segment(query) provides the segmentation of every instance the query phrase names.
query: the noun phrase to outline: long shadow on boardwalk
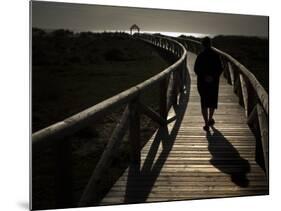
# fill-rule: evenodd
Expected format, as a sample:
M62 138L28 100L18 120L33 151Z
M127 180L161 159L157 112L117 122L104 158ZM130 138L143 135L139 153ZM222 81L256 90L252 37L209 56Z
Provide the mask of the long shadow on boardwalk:
M187 73L186 83L187 85L185 91L180 94L179 100L179 104L176 106L174 108L176 115L176 119L172 128L168 130L167 126L165 127L160 127L151 145L144 161L141 170L139 166L135 166L133 165L129 166L127 182L126 190L125 194L124 203L133 203L144 202L147 198L150 193L153 186L156 180L160 173L163 166L167 159L176 139L177 134L182 122L186 109L189 98L190 90L190 77ZM156 159L156 156L160 146L162 143L162 150Z
M213 133L208 132L206 135L208 142L208 149L212 155L212 159L210 160L211 164L222 172L230 175L232 182L241 187L246 187L249 185L249 181L246 176L250 171L250 167L249 162L241 157L239 153L235 148L223 135L219 130L212 126Z

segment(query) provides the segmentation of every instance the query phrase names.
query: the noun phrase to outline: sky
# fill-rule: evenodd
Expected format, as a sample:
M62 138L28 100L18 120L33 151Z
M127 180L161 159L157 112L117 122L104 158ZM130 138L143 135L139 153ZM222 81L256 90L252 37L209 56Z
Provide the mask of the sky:
M98 5L74 4L66 3L48 2L32 1L32 26L47 29L57 29L62 28L77 31L128 31L132 24L137 24L140 28L142 32L162 32L170 35L189 34L199 36L206 34L211 36L218 35L236 35L251 36L268 37L268 16L239 15L216 13L207 13L201 12L183 11L156 9L152 9L125 7L116 7Z

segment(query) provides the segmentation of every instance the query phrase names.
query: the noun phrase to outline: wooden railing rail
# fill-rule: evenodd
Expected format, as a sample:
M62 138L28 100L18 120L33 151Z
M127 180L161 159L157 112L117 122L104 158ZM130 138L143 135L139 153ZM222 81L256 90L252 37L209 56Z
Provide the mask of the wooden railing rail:
M71 171L69 163L62 162L71 160L64 157L71 157L71 151L67 154L63 148L70 148L70 143L66 141L66 138L83 128L91 124L114 109L125 105L125 110L122 115L121 119L114 130L101 157L96 166L79 202L78 206L85 206L95 202L96 196L96 187L105 169L107 169L115 152L119 145L126 131L129 130L129 137L131 160L133 164L140 165L140 112L144 113L153 120L157 122L161 125L167 124L167 112L171 106L177 104L177 95L185 89L186 63L187 52L183 45L175 40L147 34L138 34L135 38L143 40L153 45L166 50L176 56L177 60L174 64L170 66L158 74L143 82L79 113L32 134L32 150L41 150L48 145L52 144L57 148L56 153L61 158L63 154L64 159L59 162L57 174L57 178L59 186L57 190L57 203L58 207L67 207L72 206L72 202L71 195L66 194L66 187L71 187L70 181L71 175ZM139 96L149 90L149 88L159 84L159 93L160 97L159 108L159 114L148 106L140 102ZM60 167L64 171L59 171ZM65 168L67 165L68 169Z
M220 50L213 47L213 48L221 57L224 69L224 77L227 79L228 83L232 85L234 91L238 97L240 105L244 107L245 111L245 114L248 119L248 123L252 128L254 132L257 139L256 159L259 164L263 167L268 177L268 125L269 123L268 118L269 114L268 95L266 91L258 81L254 75L245 66L240 63L230 55ZM187 50L197 54L202 50L201 42L186 38L174 38L185 46Z

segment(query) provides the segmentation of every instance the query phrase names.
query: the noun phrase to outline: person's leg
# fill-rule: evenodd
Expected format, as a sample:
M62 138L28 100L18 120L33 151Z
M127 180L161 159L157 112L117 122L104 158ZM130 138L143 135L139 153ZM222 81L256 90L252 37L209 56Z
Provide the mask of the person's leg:
M209 120L208 121L209 125L213 125L215 122L213 118L213 116L215 109L213 108L209 108Z
M201 110L203 118L205 122L204 130L208 130L208 109L204 107L202 107Z

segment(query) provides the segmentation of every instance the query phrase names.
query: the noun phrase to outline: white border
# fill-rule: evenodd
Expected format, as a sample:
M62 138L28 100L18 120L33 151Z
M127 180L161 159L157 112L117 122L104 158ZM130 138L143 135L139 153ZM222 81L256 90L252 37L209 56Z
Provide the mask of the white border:
M29 25L29 2L26 0L6 0L1 3L0 21L1 31L0 35L1 49L0 61L1 65L0 72L1 113L0 118L1 125L0 129L1 133L0 169L0 210L10 210L14 211L27 209L28 203L29 183L28 166L29 160L28 156L29 122ZM280 208L279 198L280 188L280 158L279 154L281 149L278 130L280 126L280 97L278 84L280 84L280 37L280 7L277 0L237 0L233 1L227 0L166 0L110 0L68 0L65 2L73 2L93 4L129 6L139 7L216 12L243 14L270 15L270 175L270 196L252 197L245 197L222 199L187 201L132 205L112 206L68 210L88 210L92 209L101 210L127 210L162 209L166 210L177 209L183 209L191 211L196 210L226 210L230 211L245 210L267 210L274 207L276 209Z

